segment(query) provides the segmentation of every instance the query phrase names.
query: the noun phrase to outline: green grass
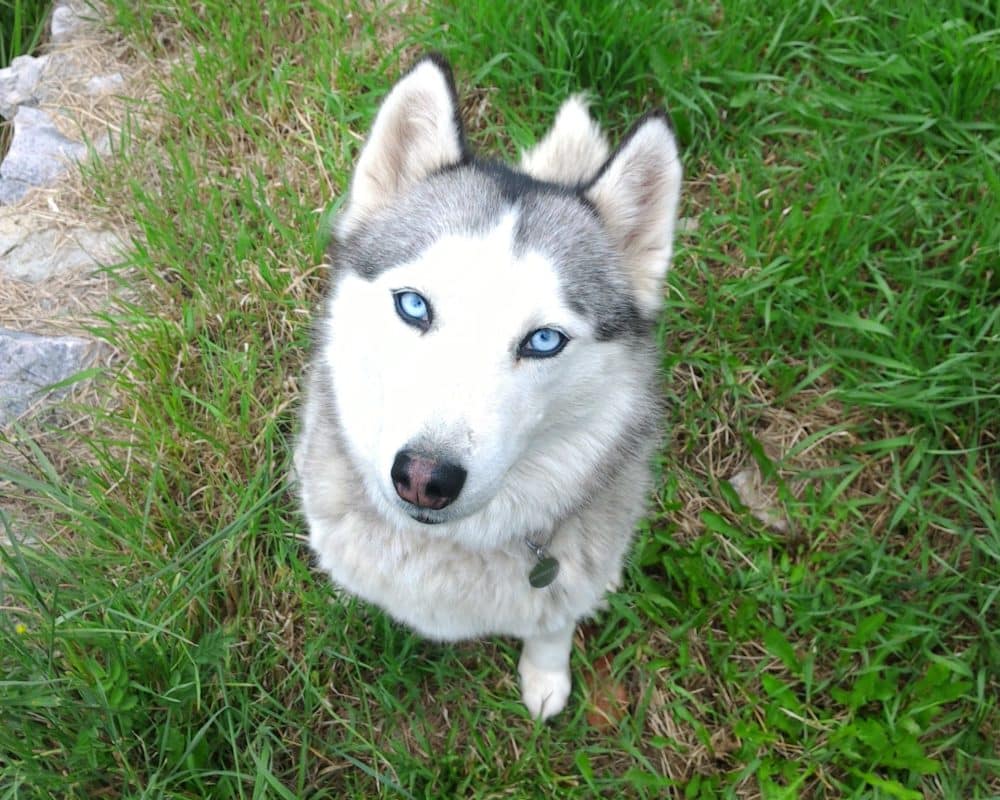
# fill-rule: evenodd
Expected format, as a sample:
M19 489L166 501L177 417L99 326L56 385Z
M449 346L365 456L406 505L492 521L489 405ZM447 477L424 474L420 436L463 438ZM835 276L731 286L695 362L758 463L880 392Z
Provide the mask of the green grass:
M29 544L12 529L0 559L0 797L537 797L986 798L1000 796L998 436L1000 413L1000 179L1000 12L987 3L723 3L430 4L422 11L370 13L359 3L325 7L270 1L232 4L113 3L116 23L140 52L164 59L162 94L158 128L125 127L118 161L95 165L88 178L98 210L135 219L135 251L114 275L150 288L133 304L121 303L98 331L125 355L110 381L121 399L111 410L95 410L82 457L76 432L41 445L18 436L19 465L2 468L53 529ZM538 137L568 91L591 90L598 115L617 135L650 103L665 100L684 144L688 184L683 213L699 223L679 241L662 329L671 437L659 460L662 478L622 590L573 656L575 687L568 710L549 725L534 725L517 702L514 642L430 645L363 604L336 596L310 565L301 521L284 482L311 309L321 293L324 213L342 192L378 99L411 56L435 48L452 58L473 122L476 144L509 155ZM725 479L751 463L768 477L791 524L787 534L767 529L744 507ZM628 694L631 713L611 728L587 721L593 661L605 655Z
M0 68L4 68L15 58L21 55L29 54L35 49L42 35L46 18L52 4L50 0L1 0L0 5Z

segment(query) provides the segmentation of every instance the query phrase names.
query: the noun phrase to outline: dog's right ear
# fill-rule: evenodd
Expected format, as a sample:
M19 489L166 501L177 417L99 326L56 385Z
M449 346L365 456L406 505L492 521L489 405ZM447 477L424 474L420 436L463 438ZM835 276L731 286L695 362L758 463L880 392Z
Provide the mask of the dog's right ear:
M336 234L340 239L349 235L359 223L436 170L462 162L466 157L466 146L451 69L444 57L433 54L421 59L399 80L383 101L357 164L351 185L347 204L336 222Z

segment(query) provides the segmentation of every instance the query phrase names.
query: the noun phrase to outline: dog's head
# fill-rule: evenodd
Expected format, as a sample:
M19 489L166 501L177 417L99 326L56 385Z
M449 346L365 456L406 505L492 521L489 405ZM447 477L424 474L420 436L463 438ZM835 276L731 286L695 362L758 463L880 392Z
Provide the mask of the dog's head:
M356 167L347 202L336 223L332 260L334 283L323 331L322 355L331 369L332 394L345 442L373 502L399 525L459 523L482 539L545 526L580 503L641 433L635 419L648 419L655 404L650 387L655 368L649 333L661 304L663 278L669 265L681 180L678 150L665 116L653 113L640 120L612 155L580 98L569 99L542 143L525 155L520 170L474 159L466 144L450 70L444 60L431 56L419 61L385 98Z

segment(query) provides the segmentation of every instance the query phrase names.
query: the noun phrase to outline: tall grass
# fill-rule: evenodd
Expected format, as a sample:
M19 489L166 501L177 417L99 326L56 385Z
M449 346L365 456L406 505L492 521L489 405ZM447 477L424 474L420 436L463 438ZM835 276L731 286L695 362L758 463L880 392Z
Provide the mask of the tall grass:
M6 67L17 56L31 53L37 46L44 31L44 23L52 4L51 0L1 0L0 5L0 69Z
M156 126L118 141L121 159L95 165L88 178L97 208L133 217L133 253L114 273L133 289L96 332L122 350L114 410L99 413L82 457L63 469L60 447L17 438L21 461L1 469L53 530L9 530L0 554L0 794L5 797L178 797L517 796L984 798L998 796L1000 547L996 480L1000 365L997 260L1000 11L979 3L721 3L431 3L418 7L266 3L112 3L116 26L163 66ZM335 594L312 569L287 483L288 450L311 311L322 292L323 232L381 96L414 53L441 49L454 61L476 144L509 155L538 138L569 91L590 90L598 116L617 134L651 103L665 101L685 146L687 231L678 244L661 331L672 437L658 460L662 477L622 590L577 645L571 706L549 726L529 721L516 699L514 643L427 644L366 605ZM785 531L761 523L727 481L750 466L772 483ZM629 713L609 721L594 712L608 679L625 689Z

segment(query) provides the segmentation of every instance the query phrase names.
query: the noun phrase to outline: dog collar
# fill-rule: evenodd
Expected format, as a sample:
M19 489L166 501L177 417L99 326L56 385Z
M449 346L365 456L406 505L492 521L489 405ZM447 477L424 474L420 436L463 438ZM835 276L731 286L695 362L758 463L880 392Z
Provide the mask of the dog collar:
M547 544L537 544L530 536L525 539L527 545L534 555L537 562L529 573L529 582L532 587L538 589L548 587L558 576L560 566L558 560L547 551Z

